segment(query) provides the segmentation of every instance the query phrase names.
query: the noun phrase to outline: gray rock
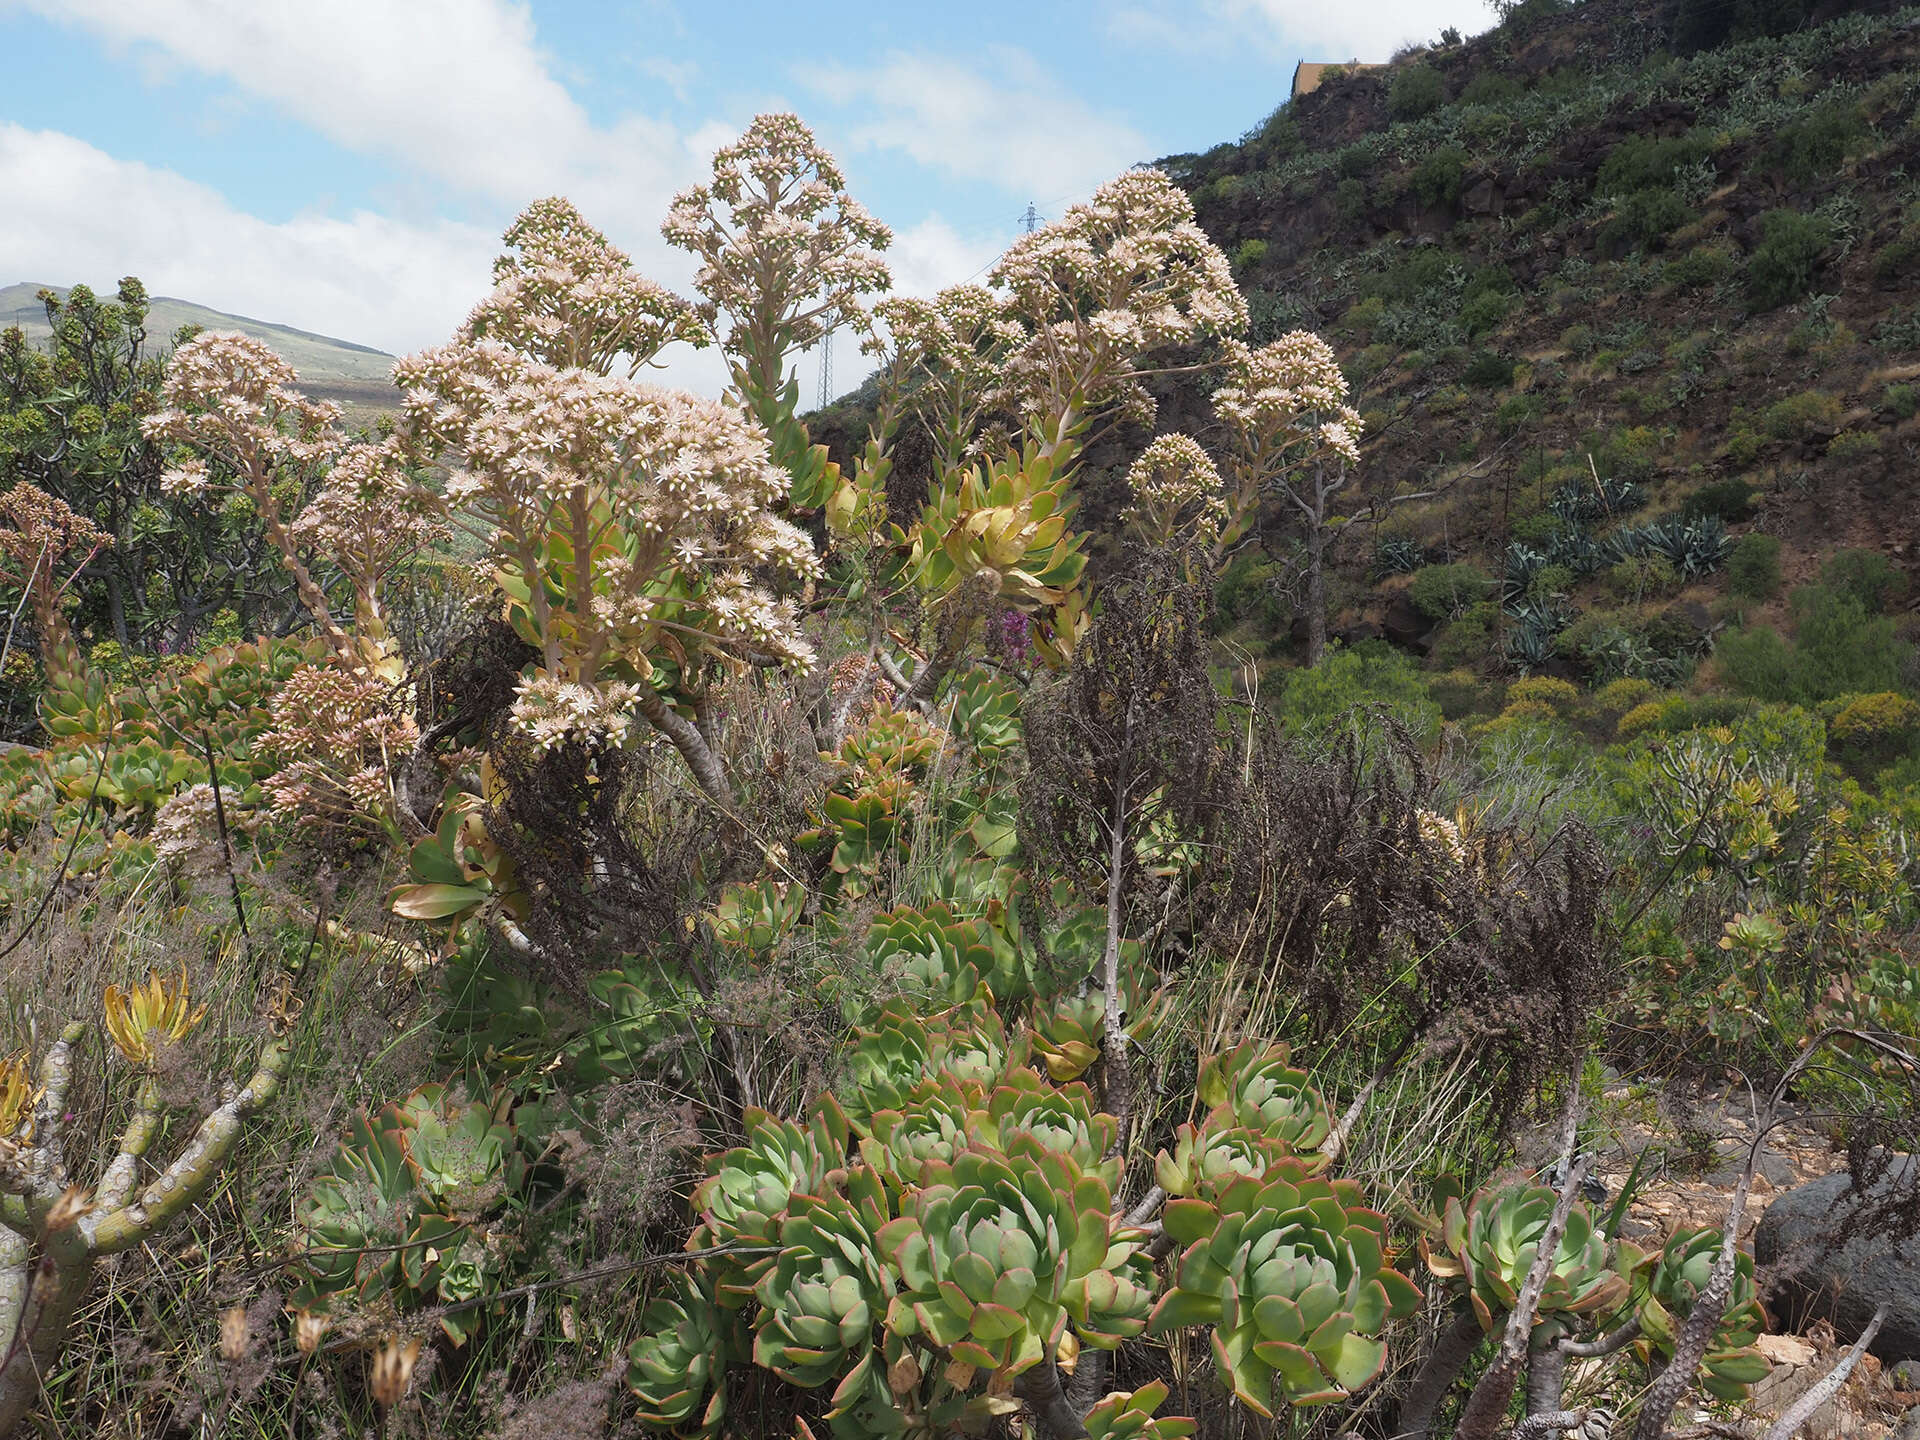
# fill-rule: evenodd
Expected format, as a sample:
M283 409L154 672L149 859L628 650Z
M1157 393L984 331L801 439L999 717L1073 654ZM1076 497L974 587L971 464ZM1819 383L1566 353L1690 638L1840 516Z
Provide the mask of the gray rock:
M1847 1173L1818 1179L1781 1194L1769 1206L1755 1236L1755 1260L1764 1265L1785 1262L1786 1276L1769 1305L1783 1330L1796 1333L1817 1317L1829 1319L1844 1344L1857 1338L1879 1304L1887 1304L1887 1316L1870 1350L1887 1363L1920 1358L1920 1235L1896 1241L1875 1226L1853 1235L1849 1223L1859 1203ZM1915 1157L1901 1157L1867 1194L1875 1197L1915 1183Z

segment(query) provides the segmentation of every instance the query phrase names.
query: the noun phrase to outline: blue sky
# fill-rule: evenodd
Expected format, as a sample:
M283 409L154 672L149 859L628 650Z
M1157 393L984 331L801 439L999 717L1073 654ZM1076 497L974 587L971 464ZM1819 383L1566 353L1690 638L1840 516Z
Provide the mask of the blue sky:
M664 0L0 0L0 197L0 281L108 284L135 272L155 291L400 352L443 339L485 287L499 232L522 204L564 192L654 276L684 289L691 266L656 233L669 197L702 174L706 157L762 109L796 109L843 161L854 192L895 229L898 286L922 294L980 271L1008 240L1029 200L1051 215L1129 164L1238 137L1282 101L1296 59L1382 58L1402 43L1489 23L1484 0L1150 0L982 0L964 5ZM711 389L710 362L694 357L672 367L683 382Z

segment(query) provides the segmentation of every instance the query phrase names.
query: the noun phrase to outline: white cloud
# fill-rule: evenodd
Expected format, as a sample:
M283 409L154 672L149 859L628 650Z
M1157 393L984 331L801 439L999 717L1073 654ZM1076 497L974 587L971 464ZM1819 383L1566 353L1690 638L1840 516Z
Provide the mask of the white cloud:
M894 52L873 68L856 71L832 65L812 68L804 78L824 98L851 103L870 114L849 131L856 146L899 149L917 161L961 178L995 183L1015 195L1039 197L1084 193L1152 153L1151 141L1125 121L1096 111L1077 99L1023 51L999 46L988 52L993 75L941 56Z
M71 136L0 122L0 190L10 201L0 212L0 248L14 279L110 286L125 274L139 275L152 293L173 295L224 310L399 352L443 340L489 284L489 264L498 239L485 229L446 220L417 226L362 211L344 219L316 216L271 223L237 210L216 192L172 172L118 159Z
M1003 251L1005 242L982 236L963 236L937 213L898 233L886 256L893 271L895 291L906 295L929 296L939 290L970 279L984 281L984 272Z
M1199 0L1147 0L1115 11L1108 25L1114 35L1138 45L1218 52L1253 45L1280 59L1384 61L1403 44L1432 42L1450 24L1469 34L1486 29L1493 19L1486 0L1367 0L1364 4L1328 5L1322 0Z

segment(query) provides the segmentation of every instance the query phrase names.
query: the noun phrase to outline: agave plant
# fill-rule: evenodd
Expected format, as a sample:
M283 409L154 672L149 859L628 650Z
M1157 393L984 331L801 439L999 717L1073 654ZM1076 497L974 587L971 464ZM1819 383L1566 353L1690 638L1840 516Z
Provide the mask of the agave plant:
M1553 638L1550 633L1531 625L1521 625L1508 631L1504 642L1506 662L1517 670L1530 673L1543 668L1553 659Z
M1719 1257L1723 1236L1718 1229L1677 1230L1660 1250L1645 1254L1623 1243L1617 1267L1630 1278L1632 1310L1642 1326L1640 1347L1647 1358L1671 1359L1679 1331ZM1731 1294L1702 1363L1701 1385L1712 1395L1731 1402L1743 1402L1754 1384L1767 1375L1770 1364L1753 1344L1766 1324L1755 1289L1753 1257L1740 1251L1736 1256Z
M1423 1241L1423 1254L1430 1271L1440 1278L1460 1281L1482 1328L1491 1334L1511 1310L1532 1267L1558 1198L1553 1189L1524 1178L1496 1187L1484 1187L1466 1201L1456 1194L1448 1196L1436 1244L1431 1236ZM1608 1265L1607 1242L1584 1202L1576 1200L1559 1241L1534 1320L1536 1345L1572 1331L1578 1319L1615 1306L1624 1296L1627 1282Z
M1309 1407L1342 1398L1369 1384L1384 1366L1385 1346L1376 1337L1388 1321L1411 1314L1420 1297L1415 1286L1386 1263L1386 1218L1364 1206L1355 1184L1312 1176L1298 1160L1283 1160L1261 1177L1244 1177L1226 1183L1212 1202L1190 1198L1169 1200L1162 1219L1166 1234L1183 1247L1174 1284L1155 1306L1149 1329L1154 1335L1191 1325L1210 1325L1219 1378L1235 1397L1262 1416L1271 1418L1276 1384L1287 1403Z
M162 978L157 971L149 970L147 983L124 992L110 983L103 993L105 1024L113 1043L130 1062L146 1067L156 1060L158 1047L181 1041L204 1017L207 1006L191 1007L188 976L183 964L176 977Z
M637 1417L643 1425L689 1438L719 1435L725 1416L725 1375L732 1348L728 1342L730 1324L709 1295L691 1277L679 1276L671 1293L651 1302L644 1313L645 1332L629 1346L626 1381L637 1402Z
M1203 1104L1224 1109L1234 1122L1282 1144L1302 1155L1317 1150L1330 1133L1332 1119L1323 1096L1309 1084L1306 1072L1291 1065L1288 1046L1246 1040L1229 1051L1206 1058L1200 1068L1196 1093Z
M1080 1343L1108 1349L1143 1330L1152 1296L1150 1275L1134 1265L1142 1233L1116 1230L1108 1187L1096 1177L1077 1175L1067 1159L1027 1145L1014 1157L979 1149L963 1151L950 1166L930 1166L927 1185L904 1198L902 1215L880 1228L879 1244L903 1282L886 1318L889 1332L939 1346L956 1360L1010 1378L1054 1353L1071 1323Z
M1535 577L1549 562L1546 554L1515 541L1507 549L1502 585L1503 596L1508 599L1517 599L1526 593Z

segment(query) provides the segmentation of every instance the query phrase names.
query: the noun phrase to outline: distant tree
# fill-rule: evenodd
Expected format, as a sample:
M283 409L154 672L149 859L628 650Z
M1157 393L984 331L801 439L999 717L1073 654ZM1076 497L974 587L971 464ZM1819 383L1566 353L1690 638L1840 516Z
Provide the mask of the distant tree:
M127 651L184 649L217 610L235 608L246 622L280 610L288 589L277 568L266 561L254 528L228 507L161 502L162 449L142 435L141 421L158 406L167 361L149 348L147 291L138 279L121 281L114 301L103 301L86 286L74 286L63 299L51 289L38 294L52 332L44 348L29 342L19 326L0 331L0 490L24 481L65 503L109 537L76 578L79 628L109 635Z

